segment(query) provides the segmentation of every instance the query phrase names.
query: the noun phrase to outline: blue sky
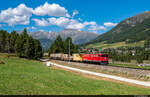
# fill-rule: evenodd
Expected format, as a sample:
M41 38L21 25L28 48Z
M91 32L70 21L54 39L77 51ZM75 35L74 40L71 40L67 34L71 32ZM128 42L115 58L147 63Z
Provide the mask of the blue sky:
M95 32L100 34L109 30L123 20L131 16L150 10L150 0L2 0L0 4L0 28L6 30L10 32L13 30L22 30L26 28L30 31L35 31L42 30L50 32L53 31L59 31L65 28L72 29L74 29L86 31Z

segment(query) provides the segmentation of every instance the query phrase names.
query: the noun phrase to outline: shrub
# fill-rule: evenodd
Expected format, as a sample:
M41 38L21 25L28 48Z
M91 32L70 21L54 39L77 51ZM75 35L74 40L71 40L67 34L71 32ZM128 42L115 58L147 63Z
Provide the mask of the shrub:
M0 64L6 64L4 62L0 60Z

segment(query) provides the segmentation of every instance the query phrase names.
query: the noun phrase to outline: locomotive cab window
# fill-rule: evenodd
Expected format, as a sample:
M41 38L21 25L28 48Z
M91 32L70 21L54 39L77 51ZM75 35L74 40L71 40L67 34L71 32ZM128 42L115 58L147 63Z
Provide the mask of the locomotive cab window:
M100 55L103 57L108 57L108 55Z

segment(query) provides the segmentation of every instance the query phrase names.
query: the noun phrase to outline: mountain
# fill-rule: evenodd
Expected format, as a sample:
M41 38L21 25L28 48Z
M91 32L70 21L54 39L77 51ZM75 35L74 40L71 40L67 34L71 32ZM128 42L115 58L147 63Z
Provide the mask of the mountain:
M135 16L128 18L119 23L118 25L109 31L101 35L100 35L95 39L87 43L86 46L87 44L100 43L98 42L111 43L121 42L125 41L130 43L139 41L144 40L150 37L150 11L145 11L147 12L144 12Z
M80 31L72 29L65 29L61 31L57 34L61 35L61 36L63 40L67 38L67 37L71 37L73 41L73 43L78 44L82 44L90 41L91 40L95 39L98 35L97 33L82 31Z
M42 31L32 32L28 32L29 34L30 35L34 38L39 40L41 43L41 44L45 50L46 49L49 48L49 47L54 40L55 40L58 35L60 35L64 41L67 37L71 37L73 41L73 43L78 44L83 44L89 42L89 41L94 39L99 35L96 33L92 32L80 31L72 29L65 29L59 32L46 32Z

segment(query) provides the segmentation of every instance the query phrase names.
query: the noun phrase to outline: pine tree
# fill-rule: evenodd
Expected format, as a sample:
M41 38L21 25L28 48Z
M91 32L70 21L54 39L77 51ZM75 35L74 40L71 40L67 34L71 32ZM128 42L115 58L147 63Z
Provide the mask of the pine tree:
M20 36L18 36L15 44L15 50L16 54L20 57L23 57L23 44L22 37Z
M64 42L64 53L68 54L69 52L69 45L70 45L70 54L77 52L78 52L78 46L77 46L72 43L72 39L69 37L68 36ZM69 43L70 43L70 44L69 44Z
M5 53L3 52L8 53L16 53L18 57L33 59L41 58L43 53L42 50L42 48L39 41L34 39L30 36L28 34L26 29L24 29L24 30L20 35L16 33L18 32L14 31L10 34L6 31L2 30L0 30L0 52Z
M66 38L66 40L64 42L64 53L67 54L68 54L69 50L69 40L70 42L70 50L71 48L71 43L72 45L70 37Z
M150 47L150 39L149 38L147 39L146 40L144 44L144 47L149 49Z
M23 46L22 51L22 56L25 57L26 56L25 53L26 48L27 44L26 43L29 37L28 33L27 35L27 30L25 28L21 35L22 42Z
M49 49L49 55L52 53L63 53L68 54L69 52L69 40L70 42L70 54L75 53L79 52L78 51L78 46L73 44L72 41L73 40L69 37L67 37L65 41L62 41L61 36L58 36L56 39L51 45Z
M11 32L10 37L10 49L11 53L15 53L15 44L18 36L19 36L16 31L12 31L14 32Z
M34 56L35 54L34 59L41 58L43 54L41 45L40 44L39 40L35 40L34 38Z
M5 48L5 52L10 53L10 34L8 32L6 35L6 43Z
M137 50L136 53L136 59L138 63L143 63L143 57L141 51Z
M56 38L55 43L55 47L57 48L55 52L58 53L63 53L64 45L63 47L64 44L60 35Z
M79 46L78 45L74 45L73 53L79 53L78 48L79 50Z
M59 35L56 39L52 44L50 47L49 52L50 53L63 53L64 51L64 45L63 47L64 43L62 40L61 36Z
M138 63L143 63L142 57L138 55L139 56L135 56L138 57L136 59Z
M49 55L53 53L55 53L55 48L56 50L55 45L55 40L51 45L49 49Z
M7 33L9 33L3 30L0 30L0 52L5 52L6 51L5 46L6 48L6 43Z
M34 53L34 42L31 36L29 37L28 38L25 44L25 57L31 59L35 56Z

